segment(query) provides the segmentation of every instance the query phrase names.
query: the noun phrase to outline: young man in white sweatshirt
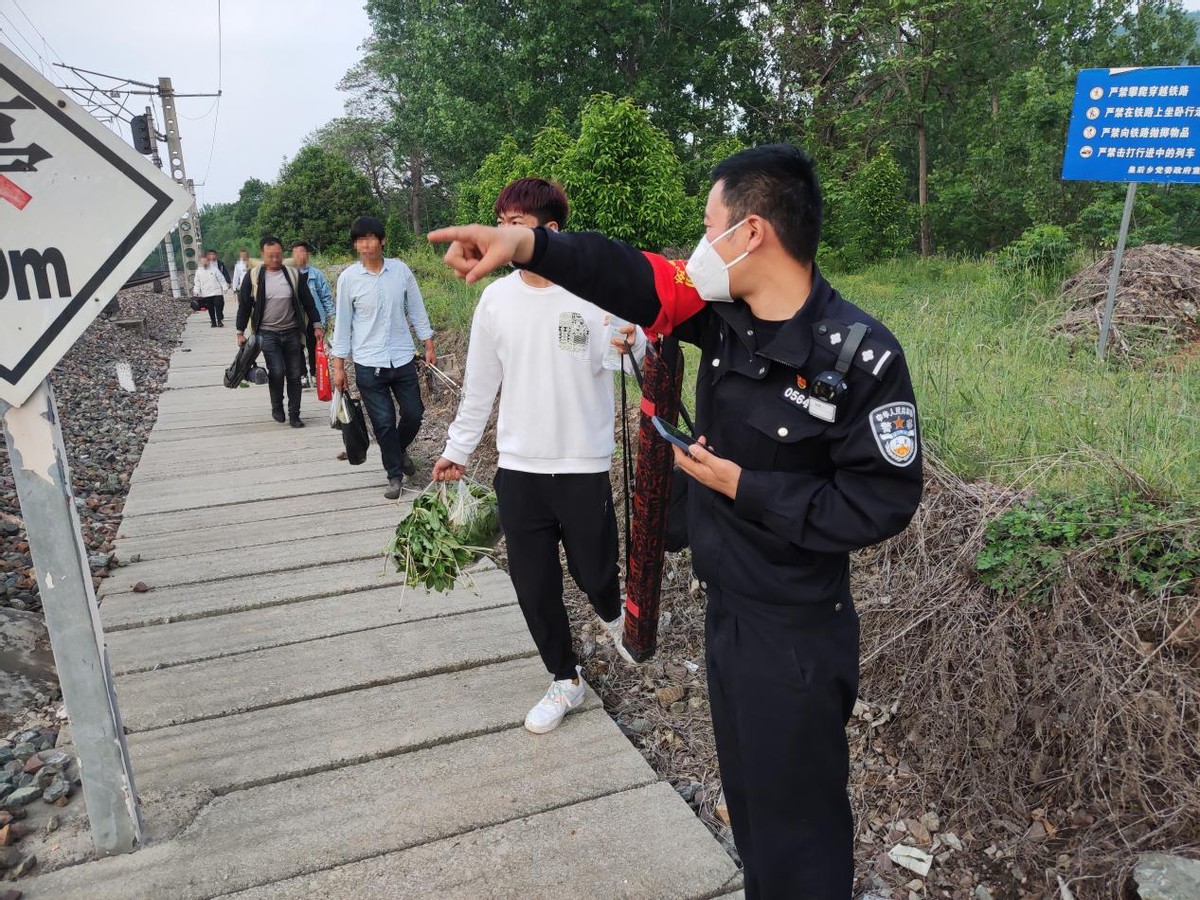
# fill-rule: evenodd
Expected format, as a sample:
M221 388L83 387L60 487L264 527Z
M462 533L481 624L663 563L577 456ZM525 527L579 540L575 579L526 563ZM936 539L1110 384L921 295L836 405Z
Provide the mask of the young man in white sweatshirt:
M208 311L212 328L223 327L224 321L224 292L230 291L230 285L218 268L216 264L211 264L206 254L198 258L193 285L193 296L199 298Z
M544 697L528 712L524 726L533 733L546 733L557 727L567 712L583 703L584 691L562 595L563 579L558 552L561 539L570 573L608 629L619 652L632 663L621 641L623 622L618 573L618 534L609 475L614 447L614 372L601 366L608 340L608 313L551 282L527 272L513 272L485 288L473 318L461 404L433 473L434 480L458 480L480 441L499 390L500 400L497 434L499 465L495 478L500 520L507 542L509 570L523 614L544 664L554 679ZM561 229L568 217L568 200L559 186L531 177L508 184L494 206L499 225ZM645 337L639 330L633 339L635 356L644 354Z

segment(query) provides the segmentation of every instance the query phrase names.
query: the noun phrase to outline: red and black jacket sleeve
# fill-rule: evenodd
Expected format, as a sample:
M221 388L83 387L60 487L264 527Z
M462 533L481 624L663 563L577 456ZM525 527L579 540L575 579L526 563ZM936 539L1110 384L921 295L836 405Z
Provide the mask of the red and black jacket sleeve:
M594 232L559 233L540 227L535 230L535 248L531 261L523 268L545 278L623 319L644 327L651 334L673 334L681 340L698 343L700 322L705 305L688 278L682 261L671 261L659 255L637 250L629 245Z

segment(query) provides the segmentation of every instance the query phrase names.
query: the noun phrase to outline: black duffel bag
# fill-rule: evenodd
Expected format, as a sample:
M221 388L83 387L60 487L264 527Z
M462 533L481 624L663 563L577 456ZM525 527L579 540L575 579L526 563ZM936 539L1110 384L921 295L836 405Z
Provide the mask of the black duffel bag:
M256 334L250 334L243 345L239 348L232 364L225 371L223 381L224 386L228 388L238 388L243 381L248 380L248 376L261 351L261 338Z

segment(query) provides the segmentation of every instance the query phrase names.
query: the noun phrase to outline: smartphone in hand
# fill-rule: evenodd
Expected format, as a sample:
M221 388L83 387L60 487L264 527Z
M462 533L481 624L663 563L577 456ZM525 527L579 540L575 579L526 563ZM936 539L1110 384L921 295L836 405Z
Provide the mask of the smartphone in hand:
M657 416L652 416L651 420L655 428L664 439L673 445L688 453L691 446L697 443L696 438L684 431L670 424Z

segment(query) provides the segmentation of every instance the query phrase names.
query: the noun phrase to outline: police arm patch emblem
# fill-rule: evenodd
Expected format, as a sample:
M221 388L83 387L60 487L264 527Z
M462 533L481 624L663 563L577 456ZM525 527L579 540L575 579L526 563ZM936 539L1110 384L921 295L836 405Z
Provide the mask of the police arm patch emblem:
M908 402L894 402L876 408L869 415L869 424L878 449L885 460L898 467L906 467L914 461L918 454L918 442L915 405Z

